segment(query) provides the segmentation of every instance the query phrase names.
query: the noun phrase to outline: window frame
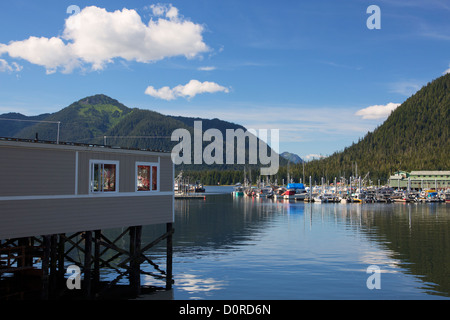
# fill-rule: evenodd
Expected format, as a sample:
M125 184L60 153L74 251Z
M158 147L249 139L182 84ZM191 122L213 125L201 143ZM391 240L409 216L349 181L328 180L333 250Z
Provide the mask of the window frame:
M135 192L140 193L151 193L160 192L160 163L158 162L136 162L135 165L135 177L134 182ZM149 186L150 186L149 190L138 190L138 167L140 166L150 166L150 175ZM157 181L156 186L156 190L152 190L152 184L153 176L152 167L156 167L157 169L157 173L156 177Z
M89 162L89 194L114 194L119 193L119 189L120 183L119 179L120 175L120 162L115 160L103 160L91 159ZM94 191L93 189L94 175L94 166L95 164L106 165L114 165L116 166L115 175L115 190L113 191L104 191L103 188L103 182L101 183L102 187L102 190L98 191Z

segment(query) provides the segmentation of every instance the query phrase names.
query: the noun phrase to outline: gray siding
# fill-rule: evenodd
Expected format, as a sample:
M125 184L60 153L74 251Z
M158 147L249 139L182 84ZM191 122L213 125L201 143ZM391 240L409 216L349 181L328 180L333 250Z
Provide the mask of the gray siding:
M170 157L161 157L160 164L160 190L163 191L173 191L174 189L173 163Z
M73 152L64 150L46 150L31 148L24 148L11 147L9 148L0 148L0 196L50 195L74 194L75 169L75 158Z
M0 239L18 238L22 237L93 230L114 228L141 225L146 225L173 222L173 196L150 196L146 197L97 197L66 199L9 201L0 201L1 222L0 227Z
M0 239L112 228L173 222L173 165L169 154L134 150L105 148L82 146L52 145L35 143L0 141ZM89 160L111 160L119 162L119 193L89 194ZM160 161L160 192L146 193L135 192L136 162L156 162Z

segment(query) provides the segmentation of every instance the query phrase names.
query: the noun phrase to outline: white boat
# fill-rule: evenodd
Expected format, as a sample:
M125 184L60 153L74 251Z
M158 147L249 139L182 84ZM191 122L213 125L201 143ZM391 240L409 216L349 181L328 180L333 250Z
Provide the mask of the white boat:
M271 198L273 195L273 189L270 187L260 188L259 192L256 192L256 197L261 198Z
M320 194L313 198L314 200L314 202L322 203L323 202L328 202L328 199L326 197L325 198L323 194Z

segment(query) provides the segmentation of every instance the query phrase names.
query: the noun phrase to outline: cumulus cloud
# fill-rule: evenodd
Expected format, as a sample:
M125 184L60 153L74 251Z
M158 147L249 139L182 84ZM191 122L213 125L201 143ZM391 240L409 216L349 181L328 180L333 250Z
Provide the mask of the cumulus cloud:
M179 15L178 9L170 4L169 5L163 4L154 4L149 7L152 11L154 16L164 16L170 19L177 19Z
M179 85L173 88L170 88L166 86L156 90L153 86L148 86L144 93L153 97L169 101L181 97L185 98L190 99L197 95L197 94L223 92L228 93L229 89L220 85L216 83L207 81L203 82L196 80L190 80L188 84L183 85Z
M111 63L117 58L144 63L148 63L175 56L184 56L189 59L209 50L202 37L204 29L202 25L191 22L179 16L178 9L171 6L152 6L154 17L147 24L143 23L139 14L135 10L125 9L109 12L102 8L91 6L83 9L78 14L72 15L66 20L64 30L61 36L49 38L43 37L33 37L20 41L13 41L8 44L0 44L0 55L7 53L10 57L23 59L46 68L48 74L60 70L66 73L72 72L75 68L82 67L86 64L90 65L92 70L101 70L105 68L106 64Z
M69 72L73 70L73 68L79 64L76 58L71 51L69 46L67 46L60 38L54 37L50 38L40 37L42 38L35 37L31 37L22 41L16 41L12 42L8 45L0 45L0 54L7 52L12 58L20 58L28 61L31 63L45 67L48 74L55 72L58 67L63 68L63 72Z
M364 119L380 119L387 118L393 110L394 111L400 104L398 103L392 103L392 102L385 105L375 105L359 110L355 113L355 115L360 116Z

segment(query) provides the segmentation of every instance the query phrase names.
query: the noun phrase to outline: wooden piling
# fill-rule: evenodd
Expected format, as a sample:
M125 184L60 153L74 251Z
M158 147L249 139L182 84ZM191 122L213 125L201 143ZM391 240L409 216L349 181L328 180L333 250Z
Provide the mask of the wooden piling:
M84 281L83 285L85 292L85 296L89 298L91 297L91 272L92 250L92 231L88 231L84 233L85 248L84 265Z
M100 279L100 250L101 234L101 230L95 230L94 235L94 267L92 275L93 287L93 289L96 293L99 289Z
M166 233L168 234L167 238L166 249L166 290L171 290L172 288L172 276L173 278L172 269L172 264L173 260L172 258L173 252L172 245L173 223L167 223L166 226Z
M129 274L130 288L133 295L139 295L141 286L140 275L140 263L139 261L141 253L141 238L142 226L135 226L130 228L130 255L129 270Z
M122 292L120 297L135 297L142 294L141 275L145 274L164 281L166 290L172 289L173 280L172 261L172 235L174 231L172 223L166 223L166 232L144 246L142 242L142 226L135 226L127 228L118 238L112 241L103 235L101 230L77 232L71 235L57 234L19 239L10 239L6 242L1 244L1 248L5 251L10 249L20 253L16 255L17 266L12 265L13 272L32 270L37 268L33 265L33 257L39 257L41 262L39 273L41 280L37 292L42 300L55 299L74 296L78 298L90 299L103 298L109 295L109 290L118 285L111 293ZM79 266L82 271L81 291L77 288L71 289L67 288L65 262ZM166 241L166 270L161 269L145 252L164 240ZM116 279L104 283L100 283L100 267L113 269L118 275ZM129 248L123 248L116 243L129 235ZM143 262L153 266L156 272L140 270ZM129 283L126 287L117 284L124 277L129 277ZM18 288L18 293L25 297L26 293L21 284ZM108 259L104 259L105 252L110 250L114 252L107 255ZM78 250L79 254L74 254L72 250ZM124 257L118 264L118 258ZM39 274L34 271L29 274Z
M42 268L42 284L41 299L44 300L48 300L49 296L49 270L50 248L50 242L51 244L50 236L46 235L47 236L43 236L43 247Z

